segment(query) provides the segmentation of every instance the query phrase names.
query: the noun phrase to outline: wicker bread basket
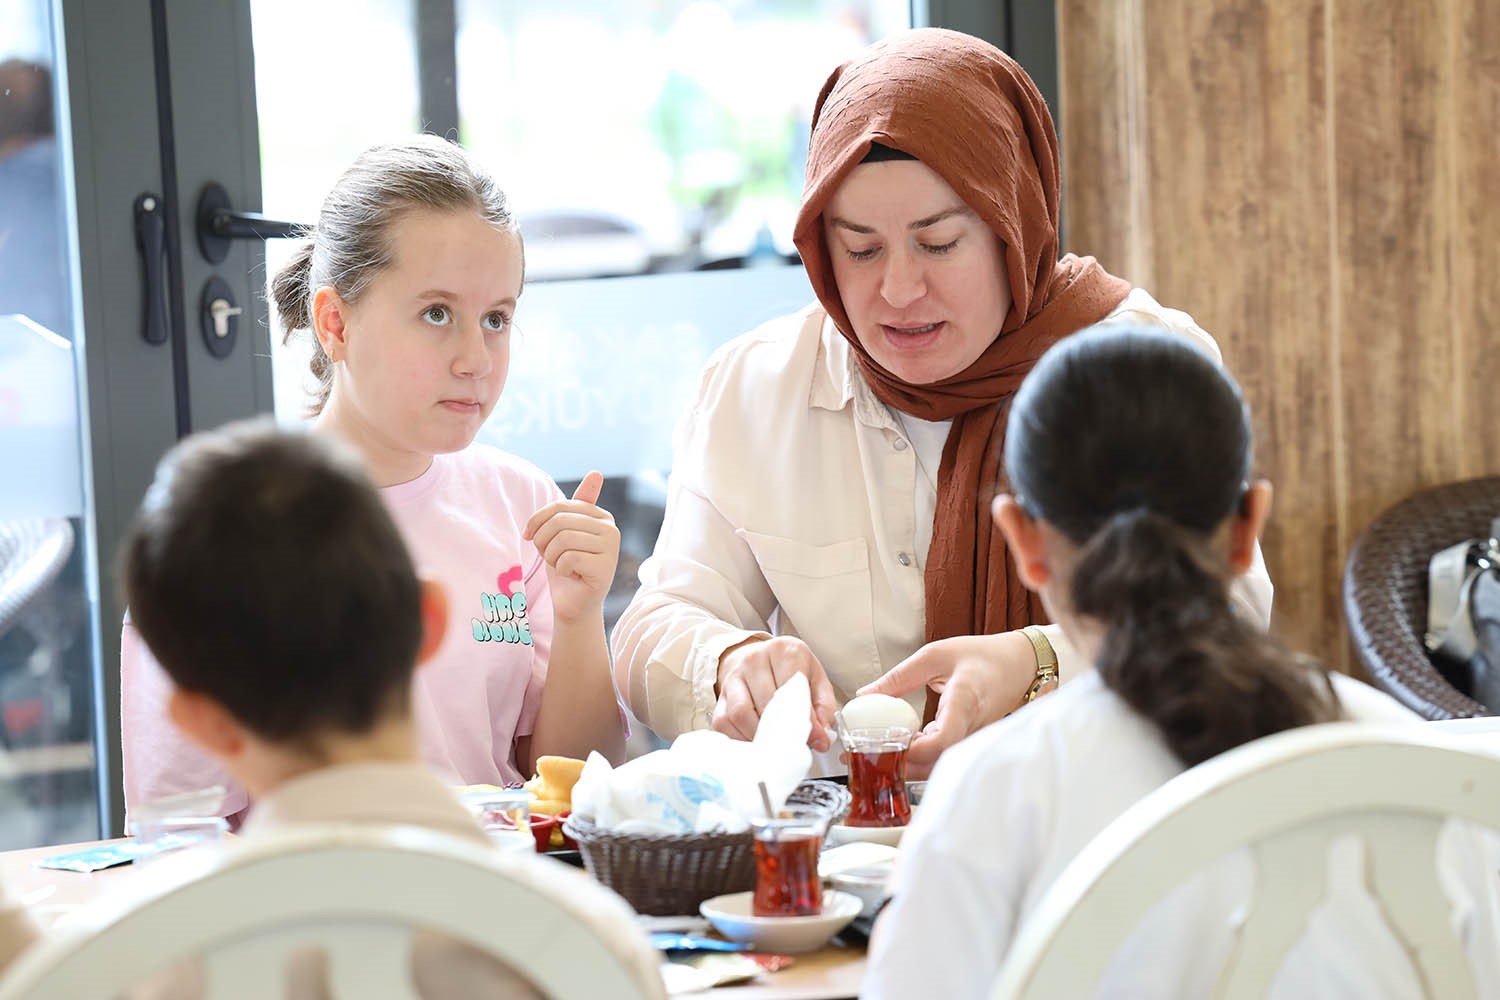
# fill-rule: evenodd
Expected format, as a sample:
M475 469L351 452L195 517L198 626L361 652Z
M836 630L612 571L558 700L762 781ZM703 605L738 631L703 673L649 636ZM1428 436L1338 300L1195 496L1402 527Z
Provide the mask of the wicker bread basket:
M700 903L713 896L752 889L754 882L754 860L751 832L684 834L624 834L599 827L576 814L564 823L565 833L576 840L586 868L596 879L625 898L639 913L657 915L696 914ZM787 799L789 803L816 805L826 809L834 822L847 811L850 796L845 788L828 781L810 780L802 782Z

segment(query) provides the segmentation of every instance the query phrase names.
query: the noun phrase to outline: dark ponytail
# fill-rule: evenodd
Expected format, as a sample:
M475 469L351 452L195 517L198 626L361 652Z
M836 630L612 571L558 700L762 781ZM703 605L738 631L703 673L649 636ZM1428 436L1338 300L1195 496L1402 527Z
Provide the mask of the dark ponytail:
M1159 729L1170 750L1189 767L1260 736L1333 718L1337 711L1326 676L1232 609L1225 562L1202 539L1146 508L1115 514L1083 547L1073 571L1071 595L1074 610L1107 626L1094 667L1105 684Z
M1323 667L1291 651L1232 608L1230 567L1211 541L1221 526L1240 510L1249 481L1252 446L1249 417L1236 385L1218 365L1177 335L1150 328L1107 326L1071 336L1046 354L1017 393L1009 416L1005 460L1009 482L1029 515L1047 522L1080 547L1068 591L1073 611L1105 626L1095 666L1103 682L1158 728L1171 752L1189 766L1263 735L1338 717L1338 703Z

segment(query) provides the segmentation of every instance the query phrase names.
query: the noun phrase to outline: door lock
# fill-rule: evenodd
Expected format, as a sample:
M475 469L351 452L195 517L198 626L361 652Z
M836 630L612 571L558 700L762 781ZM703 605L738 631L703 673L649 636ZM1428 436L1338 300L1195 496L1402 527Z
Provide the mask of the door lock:
M232 289L223 278L214 275L205 283L200 299L200 327L205 344L212 355L218 358L226 358L232 353L237 334L238 318L244 310L237 304Z
M210 304L209 308L215 336L222 338L229 335L229 319L242 313L242 307L232 306L225 298L216 298Z

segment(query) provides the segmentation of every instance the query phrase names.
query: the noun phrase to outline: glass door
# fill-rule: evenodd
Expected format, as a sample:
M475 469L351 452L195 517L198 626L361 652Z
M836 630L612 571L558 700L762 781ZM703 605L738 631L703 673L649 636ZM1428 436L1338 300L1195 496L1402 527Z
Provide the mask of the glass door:
M115 550L164 450L189 431L270 409L269 350L258 296L264 251L258 240L211 254L198 237L197 208L214 182L245 204L258 204L260 191L246 5L188 0L0 0L0 848L62 843L121 833L118 651L122 609L113 577ZM207 306L222 297L239 310L225 335L216 333Z
M58 139L57 58L47 8L38 2L0 7L0 187L0 472L8 486L0 495L0 850L95 837L100 825L95 733L93 595L88 572L89 534L80 372L73 298L72 234L64 198L67 189L66 144Z
M77 233L71 208L71 144L66 133L65 61L57 43L52 9L40 0L9 0L0 7L0 481L0 719L0 850L95 838L100 834L101 779L97 749L99 651L95 562L82 330L77 307Z

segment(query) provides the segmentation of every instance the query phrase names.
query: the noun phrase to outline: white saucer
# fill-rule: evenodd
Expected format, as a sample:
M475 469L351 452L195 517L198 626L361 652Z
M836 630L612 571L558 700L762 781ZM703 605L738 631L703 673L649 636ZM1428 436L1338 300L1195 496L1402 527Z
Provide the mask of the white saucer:
M834 824L829 827L825 840L825 846L835 846L858 841L891 846L898 846L907 826L879 827L859 827Z
M731 940L750 943L756 951L785 954L805 953L817 950L861 912L863 902L853 895L835 890L823 890L823 912L816 916L780 917L756 917L752 915L753 890L715 897L700 903L700 911L720 933Z

